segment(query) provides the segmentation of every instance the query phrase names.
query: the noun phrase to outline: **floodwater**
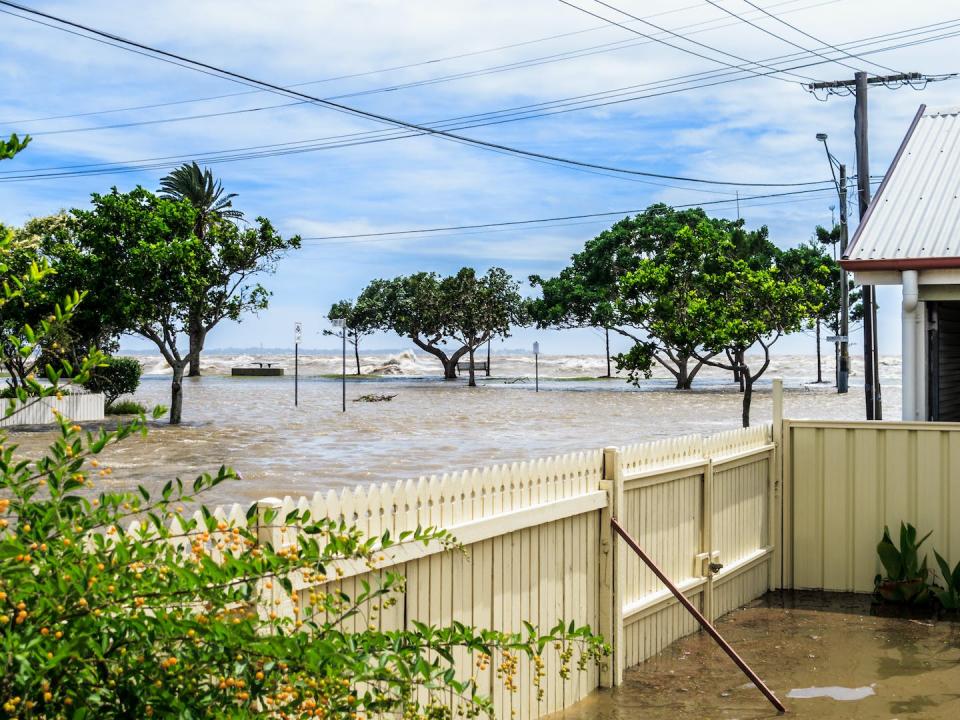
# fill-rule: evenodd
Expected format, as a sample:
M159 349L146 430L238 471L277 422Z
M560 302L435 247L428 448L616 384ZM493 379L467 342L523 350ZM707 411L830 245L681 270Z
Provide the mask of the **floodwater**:
M139 482L153 490L177 475L185 480L227 464L242 474L242 480L220 486L204 500L209 504L252 501L267 496L302 495L325 489L401 479L693 433L708 434L740 426L741 397L727 375L714 370L703 372L692 391L674 391L671 380L658 376L635 389L622 380L561 380L558 376L595 376L603 370L603 357L542 357L540 392L535 392L532 361L494 356L494 377L481 379L478 389L412 373L437 373L438 364L408 354L392 358L365 358L364 368L395 367L402 374L347 382L347 413L341 412L341 382L319 375L331 369L334 358L314 358L299 382L299 405L295 408L291 358L278 358L288 369L286 377L256 378L212 374L185 380L183 422L179 428L156 422L146 438L131 437L101 456L113 467L113 474L100 483L100 489L134 489ZM779 358L755 390L752 417L755 424L771 421L770 377L783 377L787 386L786 414L793 418L863 418L863 395L859 377L851 378L851 393L839 396L831 386L805 384L816 376L812 358ZM135 398L148 405L169 404L169 378L158 361L143 363L156 374L145 375ZM49 432L11 432L22 453L37 453L50 441ZM212 356L206 372L221 373L231 364L250 363L250 358ZM887 383L884 398L888 416L899 415L899 388ZM353 402L365 394L396 395L390 402ZM895 362L884 365L888 379L899 371Z
M716 627L788 708L788 716L802 720L954 720L960 717L960 623L871 617L869 596L798 593L783 595L771 595L722 618ZM626 672L624 686L613 691L599 691L567 711L551 716L551 720L702 720L718 718L744 720L779 717L776 711L704 632L677 641L658 656Z

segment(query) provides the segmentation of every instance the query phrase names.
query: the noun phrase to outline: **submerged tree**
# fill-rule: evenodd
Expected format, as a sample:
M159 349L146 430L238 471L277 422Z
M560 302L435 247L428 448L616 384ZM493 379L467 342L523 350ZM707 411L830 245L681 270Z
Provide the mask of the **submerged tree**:
M189 335L192 321L199 316L203 335L224 319L239 321L244 313L266 308L270 292L258 284L247 284L251 275L272 269L273 263L290 247L299 247L299 237L284 241L265 218L258 218L257 226L241 230L228 221L212 221L202 242L196 235L196 211L189 202L161 198L140 187L128 193L93 194L93 210L74 210L75 226L70 241L70 253L65 252L60 261L72 264L74 273L85 280L83 287L90 295L105 300L102 310L104 324L151 339L172 369L170 423L179 423L182 416L182 380L186 366L196 357L202 344L184 353L179 344L182 338Z
M519 284L502 268L492 268L484 275L478 276L473 268L462 268L457 274L443 279L441 292L451 300L454 310L447 322L446 330L449 336L466 347L469 358L469 387L476 387L474 356L476 349L494 337L509 337L511 326L524 323L524 305L518 290Z
M356 366L356 375L362 375L359 354L359 343L361 338L376 331L380 324L380 310L366 298L361 297L357 302L342 300L333 304L327 315L328 320L345 320L346 341L353 347ZM327 336L340 336L339 332L333 330L325 329L322 333Z
M510 276L501 268L492 268L484 275L478 277L473 269L464 268L455 275L445 278L433 272L421 272L388 280L380 279L371 281L358 297L357 304L376 318L378 329L389 330L409 339L419 348L437 358L443 366L445 379L457 379L457 362L491 337L508 335L510 325L516 323L523 314L522 302Z
M817 362L817 382L822 382L821 340L822 328L825 327L835 335L841 335L842 283L842 270L838 262L825 250L825 246L835 245L840 240L840 226L836 225L831 231L819 226L815 229L815 240L795 248L788 249L781 254L780 263L786 273L798 277L818 277L825 286L826 291L819 299L817 309L809 320L815 330ZM848 280L849 322L861 321L863 315L860 289L856 287L852 280Z
M215 179L210 168L201 169L196 162L184 164L160 180L160 196L168 199L188 201L197 211L194 229L195 234L201 241L205 241L208 230L213 223L243 219L243 212L233 208L232 201L238 195L234 193L225 194L220 179ZM192 309L189 321L189 353L190 359L188 376L193 377L200 376L200 358L206 334L205 328L204 308L199 306Z
M697 332L685 320L682 309L687 296L698 282L698 259L681 248L681 231L694 229L705 222L733 240L736 253L746 257L759 256L770 244L764 228L754 231L745 231L742 222L711 218L701 209L676 210L664 204L656 204L634 217L623 219L587 243L582 251L572 256L570 265L553 278L531 277L531 282L542 289L542 298L530 302L530 313L539 327L592 327L608 329L630 340L633 347L617 357L618 368L627 370L632 380L649 375L655 363L661 365L675 378L677 389L688 389L704 363L694 354L698 344ZM624 279L643 265L649 284L632 284L629 296L625 294Z

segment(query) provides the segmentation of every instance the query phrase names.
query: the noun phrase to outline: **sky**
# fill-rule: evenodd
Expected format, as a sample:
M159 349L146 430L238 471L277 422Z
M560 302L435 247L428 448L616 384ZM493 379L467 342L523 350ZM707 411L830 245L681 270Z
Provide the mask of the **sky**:
M751 183L800 183L831 178L818 132L829 133L830 150L854 172L853 98L811 95L803 83L851 78L857 68L879 75L910 70L936 75L960 70L960 10L941 0L915 0L906 14L898 0L569 0L581 10L557 0L447 0L256 1L58 2L24 0L35 9L277 85L288 86L359 109L420 124L602 93L578 110L457 130L471 138L594 164L688 178ZM18 11L0 5L0 134L31 134L30 148L0 169L0 221L10 224L88 204L90 193L143 186L156 191L161 177L185 160L200 159L216 173L247 217L267 216L283 234L304 236L303 246L261 281L273 293L269 309L240 323L222 323L207 338L207 348L291 347L295 320L304 323L304 347L334 349L338 340L321 335L331 302L356 296L370 279L426 270L449 274L464 266L502 266L525 283L530 274L553 275L589 240L619 216L490 230L343 239L315 238L644 209L652 203L702 204L717 216L737 218L736 193L744 199L803 187L741 187L642 177L537 162L431 135L319 148L317 140L357 133L390 134L389 126L211 76L15 16ZM870 174L884 174L920 103L936 107L960 105L960 79L914 88L870 88ZM790 197L740 200L739 211L749 227L767 225L776 244L790 248L809 239L816 224L829 225L837 194L827 186L821 191ZM549 331L519 328L500 348L524 348L539 340L544 353L602 353L603 335L595 330ZM899 288L879 289L881 354L899 354ZM813 352L813 339L804 333L781 340L779 352ZM367 347L400 348L410 343L385 333L366 339ZM128 337L125 349L149 348L149 342ZM23 170L54 176L22 179ZM850 351L862 351L858 333Z

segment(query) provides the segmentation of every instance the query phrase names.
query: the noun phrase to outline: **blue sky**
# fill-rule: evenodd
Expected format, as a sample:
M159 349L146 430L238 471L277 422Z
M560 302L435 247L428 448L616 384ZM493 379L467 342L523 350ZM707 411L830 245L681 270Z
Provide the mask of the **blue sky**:
M285 2L168 1L147 3L34 1L32 7L277 84L310 83L302 89L326 98L419 82L419 86L355 95L339 102L418 123L548 101L725 68L732 55L756 60L825 47L759 12L742 0L723 0L720 5L779 36L773 37L700 0L620 1L613 5L707 46L668 36L664 39L707 58L650 41L552 0ZM217 151L380 130L384 126L311 105L253 110L290 101L264 92L193 102L185 101L244 92L247 88L0 13L0 133L32 133L30 151L3 165L3 172L176 156L171 163ZM638 209L659 201L681 204L733 199L735 188L670 181L643 182L537 163L429 136L211 165L247 216L266 215L285 233L314 237ZM579 160L673 175L755 182L797 182L830 177L817 132L829 132L832 151L853 168L852 98L815 99L792 77L750 79L557 115L460 131L472 137ZM355 296L369 279L422 270L452 272L460 267L501 265L519 277L557 272L584 241L609 225L613 218L584 223L384 240L308 241L263 282L274 293L269 311L217 328L208 339L208 348L290 345L294 320L303 321L306 346L331 349L337 341L318 335L331 301ZM943 1L917 0L906 14L894 0L763 0L756 3L827 44L843 43L960 17ZM154 190L168 166L126 173L0 182L0 219L9 224L88 203L89 193L141 184ZM930 84L925 91L872 89L870 100L871 171L884 172L919 104L956 106L960 81ZM740 203L749 226L768 224L773 240L785 247L808 240L816 223L828 224L835 198L829 191L808 196ZM944 73L955 71L959 37L865 57L898 70ZM521 348L538 337L546 353L601 353L602 339L590 331L546 332L520 329L504 345ZM899 291L881 289L881 352L899 351ZM851 77L854 70L834 62L794 71L819 80ZM651 28L590 0L575 0L578 5L649 34ZM576 58L493 72L487 69L589 48ZM784 340L780 351L811 352L812 339L804 336ZM405 347L402 340L386 335L369 339L369 347ZM714 206L713 214L736 217L735 204ZM863 61L846 59L847 64L882 73ZM101 126L178 119L110 129ZM741 188L741 196L777 191ZM181 118L244 110L224 117ZM150 109L106 111L166 103ZM128 348L148 346L135 338Z

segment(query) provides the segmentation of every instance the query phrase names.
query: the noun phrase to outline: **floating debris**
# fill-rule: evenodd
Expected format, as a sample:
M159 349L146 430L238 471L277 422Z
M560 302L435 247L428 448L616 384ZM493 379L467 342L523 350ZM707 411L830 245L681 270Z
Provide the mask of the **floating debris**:
M388 402L398 395L396 394L366 394L354 399L354 402Z

